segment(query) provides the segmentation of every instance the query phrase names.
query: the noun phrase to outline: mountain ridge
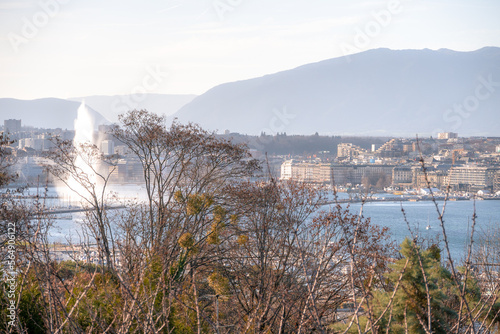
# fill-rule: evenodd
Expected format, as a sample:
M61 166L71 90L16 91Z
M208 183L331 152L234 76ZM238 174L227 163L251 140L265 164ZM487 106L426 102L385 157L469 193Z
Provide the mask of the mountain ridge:
M158 114L170 115L175 112L181 107L193 99L197 95L187 94L145 94L138 97L133 95L97 95L65 99L52 97L32 99L0 98L0 121L8 119L21 119L23 125L45 128L51 128L74 129L74 121L77 116L77 110L83 101L93 116L96 125L113 123L118 121L118 115L133 109L145 109Z
M73 101L80 101L83 99L87 105L98 111L111 122L118 122L118 115L134 109L145 109L160 115L169 116L177 111L183 106L193 100L197 96L192 94L158 94L148 93L135 95L131 94L103 95L94 95L83 97L78 97L66 99Z
M21 119L23 126L31 126L39 128L47 128L51 129L58 128L72 130L74 129L74 121L77 117L77 111L81 104L80 102L72 101L56 98L44 98L28 100L24 100L12 98L0 98L0 115L3 120L10 119ZM87 106L96 127L101 124L106 124L110 122L98 112Z
M488 87L478 88L489 80L496 84L500 79L500 47L485 47L475 51L431 50L391 50L386 48L370 50L345 57L328 59L260 77L226 83L214 87L187 104L170 118L177 118L181 122L193 121L211 130L226 130L250 134L286 132L296 134L309 134L317 132L324 134L397 135L433 134L443 131L459 132L465 135L493 135L498 129L500 98L499 88L490 93L488 98L479 100L479 105L468 113L456 111L453 106L478 100L474 92Z

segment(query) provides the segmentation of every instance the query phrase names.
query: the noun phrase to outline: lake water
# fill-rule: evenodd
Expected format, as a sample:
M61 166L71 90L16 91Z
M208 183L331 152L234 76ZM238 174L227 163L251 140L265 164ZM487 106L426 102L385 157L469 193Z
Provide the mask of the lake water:
M437 237L442 241L442 231L434 203L429 201L409 202L395 202L370 202L365 204L363 208L363 217L370 217L373 224L389 228L392 237L399 243L406 237L411 235L402 214L401 205L404 209L410 226L419 237L430 240ZM444 217L445 226L453 259L460 260L464 258L466 246L470 235L474 210L474 201L447 201ZM481 200L475 202L476 208L476 236L492 228L500 229L500 200ZM72 242L78 242L79 222L83 220L84 213L72 213L72 219L55 219L54 229L50 232L50 242L67 242L68 238L72 238ZM131 199L138 198L144 198L144 188L136 185L112 186L111 190L123 198ZM60 200L50 200L46 203L50 206L61 202L65 205L78 203L76 196L63 195ZM361 205L358 203L354 203L349 205L353 213L359 213ZM57 194L57 188L49 188L48 196ZM338 197L344 198L348 196L341 192ZM34 189L30 189L29 193L36 193ZM438 202L441 210L443 201ZM428 224L431 229L425 229Z
M408 221L413 231L423 238L428 240L438 238L442 240L442 230L434 203L429 201L421 201L417 202L400 202L366 203L363 208L363 217L371 217L371 222L380 226L385 226L389 228L392 236L399 244L404 238L411 235L404 219L401 207L403 207ZM465 252L470 236L474 211L474 201L450 201L446 203L444 218L444 224L449 243L450 251L454 260L460 260L465 258ZM486 233L491 228L496 229L500 228L500 200L480 200L475 202L476 210L476 217L475 236L477 237L482 233ZM359 212L360 204L350 204L351 210ZM443 250L442 256L445 256L443 242L440 245ZM444 202L438 202L441 211ZM428 224L431 229L425 229Z

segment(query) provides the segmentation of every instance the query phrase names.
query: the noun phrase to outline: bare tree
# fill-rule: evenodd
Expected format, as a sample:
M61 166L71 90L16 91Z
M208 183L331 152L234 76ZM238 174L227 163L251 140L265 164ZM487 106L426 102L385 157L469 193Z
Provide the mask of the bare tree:
M175 122L167 129L164 118L143 110L139 111L135 110L119 117L123 127L115 127L112 133L120 141L126 145L141 162L148 200L150 233L149 238L152 251L160 246L165 237L164 233L170 219L169 214L169 208L178 190L185 197L206 192L215 194L232 179L247 176L257 168L256 161L252 160L245 146L233 144L205 131L193 124L182 125Z
M116 162L113 158L105 157L96 146L90 143L82 143L75 147L71 141L62 140L58 137L53 137L52 141L55 147L51 152L50 157L54 163L48 165L49 172L80 197L84 206L88 209L87 214L87 225L91 231L96 241L100 253L104 255L106 265L111 269L115 261L112 257L114 245L113 230L107 215L106 207L109 194L107 187L109 182L110 177L116 167Z

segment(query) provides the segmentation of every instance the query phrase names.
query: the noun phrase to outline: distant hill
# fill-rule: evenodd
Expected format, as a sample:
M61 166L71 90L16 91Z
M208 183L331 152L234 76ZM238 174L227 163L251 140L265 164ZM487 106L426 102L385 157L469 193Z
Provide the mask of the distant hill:
M74 130L74 121L77 116L77 111L82 102L69 101L63 99L51 98L47 98L32 100L22 100L7 98L0 98L0 121L3 125L3 120L8 119L21 119L23 127L25 125L43 128L58 128ZM109 123L102 115L91 108L88 108L94 119L96 125Z
M257 78L219 85L194 99L172 116L183 122L192 121L212 130L239 132L251 134L286 132L290 134L309 134L313 133L343 135L398 135L402 136L431 135L441 131L452 131L464 136L479 135L500 135L500 47L487 47L473 52L458 52L446 49L436 50L400 50L376 49L344 57L336 58Z
M91 96L75 98L71 98L68 100L77 101L82 101L84 98L86 104L103 115L105 117L112 122L118 122L118 115L133 109L145 109L160 115L168 116L178 111L181 107L190 102L197 96L195 95L156 94L145 94L138 96L125 95L105 96Z

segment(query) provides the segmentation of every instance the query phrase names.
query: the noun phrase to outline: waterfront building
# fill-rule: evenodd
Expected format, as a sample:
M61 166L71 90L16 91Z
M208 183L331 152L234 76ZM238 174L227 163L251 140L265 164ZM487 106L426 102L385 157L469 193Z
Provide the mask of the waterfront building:
M4 120L4 132L13 134L21 131L21 120L11 119L7 120Z
M449 173L450 185L453 190L466 191L476 191L486 189L493 190L493 188L495 177L498 171L498 168L484 166L468 165L463 166L456 166L451 168Z
M438 133L438 139L441 140L455 139L458 138L458 134L453 132L444 132L442 133Z
M393 168L392 177L393 186L402 187L411 187L413 180L413 171L411 166L397 166Z
M350 185L362 184L364 178L383 177L389 180L392 179L392 174L394 165L370 164L364 164L362 165L332 165L332 172L334 176L334 180L336 185L343 185L352 184Z
M332 181L337 185L356 184L362 184L364 178L382 177L386 179L392 179L394 165L365 164L361 165L347 164L314 163L308 162L297 162L293 160L287 160L281 164L281 179L284 180L292 179L300 182L319 183L331 183ZM333 174L333 180L331 178Z
M449 183L449 177L447 171L434 168L435 167L427 167L425 173L421 166L416 166L412 168L413 174L412 188L419 189L424 189L429 187L438 189L445 190Z
M281 166L281 179L284 180L292 179L300 182L315 183L328 183L332 181L330 175L331 173L330 164L326 163L295 162L292 160L286 160Z
M350 158L357 157L357 156L367 154L368 152L360 147L351 143L342 143L337 145L337 156L340 158L346 157Z
M101 143L101 151L105 156L112 155L115 153L114 150L114 142L111 140L103 140Z
M493 192L495 193L500 192L500 169L498 170L497 170L494 177L493 186Z

